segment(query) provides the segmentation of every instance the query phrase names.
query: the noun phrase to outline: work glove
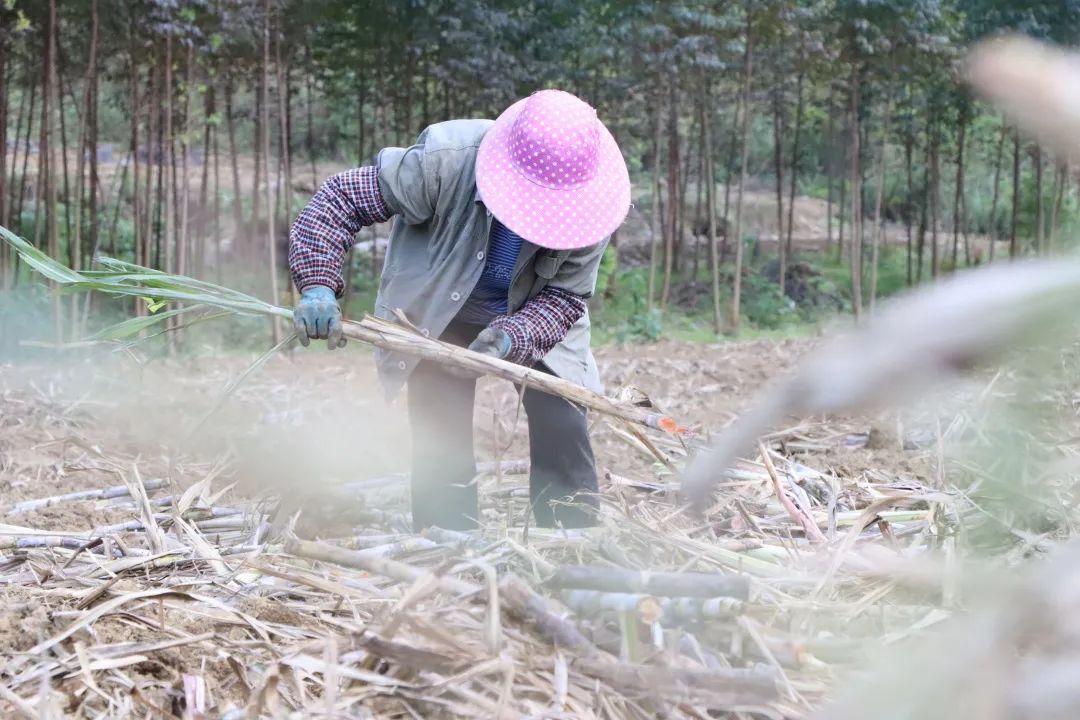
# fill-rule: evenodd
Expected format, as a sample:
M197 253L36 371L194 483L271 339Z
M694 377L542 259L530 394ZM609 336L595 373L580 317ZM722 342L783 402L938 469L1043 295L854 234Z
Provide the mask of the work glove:
M314 285L303 289L301 298L294 309L294 326L301 344L306 348L312 339L326 339L330 350L346 345L341 321L342 315L334 291L324 286Z
M509 355L512 345L511 338L506 331L489 327L484 329L468 347L468 350L501 359L505 358ZM480 377L479 373L453 366L448 366L448 371L455 376L467 379L474 379Z

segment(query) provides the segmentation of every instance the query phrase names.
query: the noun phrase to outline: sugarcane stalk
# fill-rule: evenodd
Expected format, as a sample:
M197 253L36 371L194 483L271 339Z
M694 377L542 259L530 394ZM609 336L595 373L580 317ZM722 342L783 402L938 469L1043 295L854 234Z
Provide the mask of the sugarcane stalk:
M230 521L224 524L234 523L238 527L246 527L250 520L248 517L236 518L237 515L242 515L242 511L235 508L213 507L215 508L194 508L187 511L180 516L184 520L195 522L199 529L204 529L204 523L216 522L224 520ZM144 522L140 520L133 520L115 524L100 526L91 531L88 536L93 537L128 532L138 532L147 530ZM153 517L156 523L163 526L168 526L175 516L167 513L154 513Z
M573 383L546 373L426 337L413 328L368 316L360 320L343 322L344 336L388 351L466 370L477 375L490 375L562 398L593 411L669 433L685 433L685 429L668 416L639 407L618 402ZM62 292L97 291L104 293L152 300L151 310L172 303L182 303L187 311L216 308L240 314L278 317L292 321L292 311L227 288L191 278L168 274L109 258L96 259L105 270L78 272L65 266L0 225L0 237L15 249L26 264L62 287ZM151 316L130 319L97 335L113 340L136 335L160 319Z
M345 336L383 349L466 370L481 375L492 375L518 385L540 390L548 394L558 396L591 410L669 433L680 433L684 430L670 417L634 406L621 404L578 385L549 374L423 336L411 329L376 318L368 316L358 321L347 321L342 324Z
M390 534L382 534L360 535L338 538L323 538L324 541L351 550L363 550L398 542L409 536L399 533L392 533Z
M421 537L406 537L400 540L356 550L357 554L366 557L391 558L418 551L435 549L439 546L431 540ZM347 543L344 547L348 547Z
M76 537L40 535L42 536L10 537L0 537L0 550L16 550L50 548L59 548L73 550L84 549L89 542L85 539Z
M36 511L53 507L61 504L84 501L97 500L105 500L123 497L130 497L130 488L126 485L121 485L101 489L80 491L49 497L23 501L13 504L4 511L4 515L11 515ZM147 492L152 492L164 487L167 482L163 479L146 480L143 484Z
M477 535L459 531L445 529L435 526L430 526L423 531L424 536L438 544L445 545L463 546L480 552L492 544Z
M375 554L367 554L363 551L352 551L323 543L294 539L290 539L286 544L286 552L306 559L332 563L384 576L402 583L413 583L427 575L430 571ZM437 579L438 587L445 592L458 595L470 595L481 591L480 586L464 580L443 575Z
M571 589L562 591L560 598L565 605L579 615L592 616L605 612L633 614L641 622L650 625L656 622L672 625L687 621L698 621L732 617L741 613L743 602L730 596L711 598L687 597L665 597L636 593L608 592L593 590Z
M551 589L578 589L600 591L608 593L627 593L673 597L693 597L704 598L727 597L745 601L749 599L750 580L747 576L723 575L716 573L638 571L614 567L569 565L557 567L554 574L545 583Z

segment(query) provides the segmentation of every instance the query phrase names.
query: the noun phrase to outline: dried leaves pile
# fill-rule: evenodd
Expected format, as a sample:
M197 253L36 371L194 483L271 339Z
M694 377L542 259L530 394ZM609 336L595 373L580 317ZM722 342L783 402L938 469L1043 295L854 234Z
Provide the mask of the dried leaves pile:
M884 425L864 419L801 422L765 438L764 453L729 472L703 519L681 507L669 466L682 466L688 450L670 436L639 437L615 420L598 421L593 433L608 472L603 481L603 526L583 533L527 528L527 464L516 457L487 465L480 481L486 528L476 536L437 530L418 536L407 533L407 482L401 475L349 480L285 508L232 487L237 478L227 459L201 463L183 454L127 452L97 423L98 407L47 387L23 386L3 393L0 475L11 501L0 517L0 574L7 610L0 612L0 640L4 645L2 712L35 717L476 717L804 717L820 707L839 679L864 665L872 645L920 635L948 618L964 596L948 579L906 588L885 574L890 564L917 557L964 557L955 534L976 507L961 494L936 484L937 425ZM677 346L664 346L646 363L640 350L600 357L608 377L627 380L659 367L666 379L653 385L671 411L694 418L708 411L702 397L736 401L761 379L751 360L788 365L802 346L756 343L737 354L721 349L713 361L691 359ZM268 406L289 402L289 390L257 375L243 391ZM940 430L944 439L961 436L972 423L957 415ZM906 460L859 470L844 464L876 455ZM33 491L54 486L71 490L51 498Z

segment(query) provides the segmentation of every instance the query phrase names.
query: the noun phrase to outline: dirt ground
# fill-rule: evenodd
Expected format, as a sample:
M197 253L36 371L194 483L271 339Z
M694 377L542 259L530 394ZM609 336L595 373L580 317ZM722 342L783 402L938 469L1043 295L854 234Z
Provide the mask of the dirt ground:
M246 495L277 494L301 483L309 493L313 483L332 483L408 472L409 438L404 393L388 403L378 382L369 351L351 345L343 351L299 350L271 361L218 406L222 390L246 365L244 357L154 362L141 367L118 355L105 355L57 366L0 366L0 496L2 504L121 484L116 458L137 461L144 478L161 478L182 489L208 471L220 453L232 452L237 485ZM640 390L659 408L705 437L727 425L770 381L785 374L814 341L791 339L719 343L710 345L663 342L651 345L609 345L595 351L608 394ZM512 385L485 378L478 385L475 419L478 463L528 459L527 422ZM820 462L825 472L838 462L846 475L872 465L879 471L914 472L913 457L880 452L867 456L861 436L874 430L874 418L838 419L835 446L807 449L806 463ZM654 460L608 420L593 416L593 436L600 475L652 476ZM93 525L130 519L130 509L117 510L89 502L65 504L21 516L39 530L88 531ZM217 405L216 413L198 430L193 426Z

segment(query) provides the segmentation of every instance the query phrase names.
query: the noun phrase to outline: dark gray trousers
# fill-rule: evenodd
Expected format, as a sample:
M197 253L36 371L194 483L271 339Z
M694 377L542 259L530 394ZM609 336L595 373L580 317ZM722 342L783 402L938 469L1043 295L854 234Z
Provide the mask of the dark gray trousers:
M424 361L413 371L408 384L408 406L412 437L412 479L411 484L413 523L416 531L434 525L448 529L465 530L477 527L478 503L474 449L473 420L476 381L451 375L437 364ZM560 398L527 388L522 399L528 420L530 447L530 497L537 526L579 528L595 525L597 477L584 409ZM463 347L471 343L484 327L452 323L440 339ZM536 368L548 372L543 365Z

